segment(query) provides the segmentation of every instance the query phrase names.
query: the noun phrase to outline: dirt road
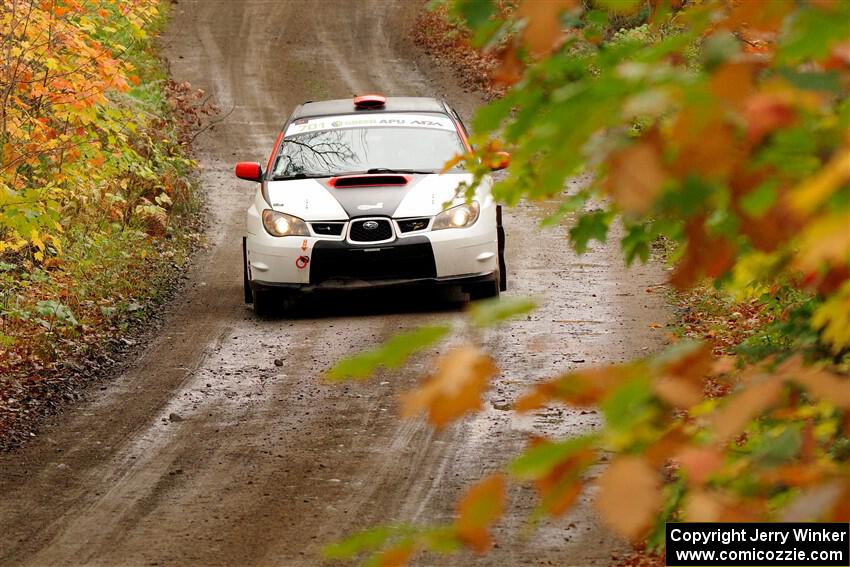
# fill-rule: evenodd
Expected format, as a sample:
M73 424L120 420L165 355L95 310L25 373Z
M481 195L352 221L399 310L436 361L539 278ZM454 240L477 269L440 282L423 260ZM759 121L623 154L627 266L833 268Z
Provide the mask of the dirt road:
M130 368L69 412L47 424L40 436L20 450L0 456L0 565L317 565L322 544L375 522L435 522L449 518L462 487L504 463L530 433L581 432L595 425L597 416L576 411L552 411L524 417L492 408L437 435L423 421L399 421L395 413L397 394L411 387L428 360L419 360L412 369L382 375L367 383L338 386L324 385L317 376L337 358L418 324L459 317L455 305L445 298L424 304L402 293L378 302L367 294L318 297L304 303L301 318L260 322L242 302L239 239L252 187L231 177L234 161L264 158L285 115L300 101L375 91L396 95L444 96L468 117L480 100L459 88L449 72L437 69L409 43L418 2L369 1L179 0L164 42L174 78L212 92L229 117L198 140L203 186L212 208L211 247L200 256L185 296L176 303L162 331ZM658 266L625 271L615 245L600 247L580 259L568 251L562 229L541 233L534 226L540 209L522 205L506 216L510 294L533 294L546 298L545 306L530 317L489 333L488 341L503 371L487 400L512 399L526 386L558 369L621 360L658 347L662 335L648 324L665 322L663 293L646 293L664 279ZM418 558L420 565L605 564L622 545L597 525L586 501L568 518L543 526L530 538L522 539L522 519L532 502L521 490L497 533L500 545L489 557Z

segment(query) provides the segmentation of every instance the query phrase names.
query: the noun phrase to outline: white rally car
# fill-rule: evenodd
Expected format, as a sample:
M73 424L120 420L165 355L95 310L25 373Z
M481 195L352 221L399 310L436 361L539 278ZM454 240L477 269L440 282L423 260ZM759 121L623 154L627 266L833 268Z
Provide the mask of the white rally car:
M457 113L442 101L430 98L364 96L358 98L304 103L295 109L280 133L264 171L258 162L237 163L236 176L259 183L253 202L247 213L247 234L243 239L245 300L261 315L268 314L284 297L283 291L413 284L448 284L462 287L473 299L496 296L506 287L501 212L490 194L491 179L483 180L471 201L457 195L458 184L472 180L461 164L441 174L448 159L469 149L466 130Z

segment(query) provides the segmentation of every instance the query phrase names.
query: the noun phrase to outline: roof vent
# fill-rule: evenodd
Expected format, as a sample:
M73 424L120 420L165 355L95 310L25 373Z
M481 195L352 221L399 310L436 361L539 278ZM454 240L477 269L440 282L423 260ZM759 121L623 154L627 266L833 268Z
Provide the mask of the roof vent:
M374 109L383 108L385 105L387 100L385 96L378 94L367 94L365 95L361 95L354 98L354 105L356 109Z

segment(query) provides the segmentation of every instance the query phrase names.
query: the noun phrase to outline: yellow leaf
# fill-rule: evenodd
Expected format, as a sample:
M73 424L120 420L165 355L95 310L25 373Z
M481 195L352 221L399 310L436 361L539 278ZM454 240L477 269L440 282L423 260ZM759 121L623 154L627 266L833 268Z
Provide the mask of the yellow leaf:
M456 154L450 159L445 163L440 173L445 173L462 161L464 158L464 154Z
M838 353L844 348L850 345L850 282L845 282L840 290L817 308L813 314L811 321L812 328L821 331L823 341L830 345L833 352Z
M467 345L455 348L437 361L437 371L418 389L405 394L402 399L402 414L408 417L427 411L431 423L438 428L442 427L466 413L481 408L481 395L486 389L490 379L497 374L498 370L491 358L481 352L475 347Z
M791 204L802 212L809 213L815 210L839 188L843 182L850 178L850 149L845 148L839 151L833 159L818 172L800 185L791 193Z
M597 482L600 492L594 504L605 522L617 533L634 540L644 534L654 519L662 502L660 474L643 458L634 456L620 456L602 474Z
M41 238L37 230L33 229L30 236L30 240L35 247L40 251L45 251L45 244Z
M838 213L820 217L806 228L800 239L799 249L795 262L796 266L805 272L809 272L820 268L824 262L831 266L847 266L850 255L850 222L845 214Z

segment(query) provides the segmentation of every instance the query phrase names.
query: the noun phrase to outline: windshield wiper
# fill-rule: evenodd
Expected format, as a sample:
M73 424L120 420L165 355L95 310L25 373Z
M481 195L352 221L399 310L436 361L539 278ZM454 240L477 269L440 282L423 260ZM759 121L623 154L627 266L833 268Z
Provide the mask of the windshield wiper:
M319 178L326 178L333 177L335 174L315 173L298 173L291 175L283 175L273 176L271 179L275 181L280 180L308 179Z
M367 174L392 173L424 174L431 174L438 172L435 170L428 170L406 169L382 168L371 168L366 171Z

